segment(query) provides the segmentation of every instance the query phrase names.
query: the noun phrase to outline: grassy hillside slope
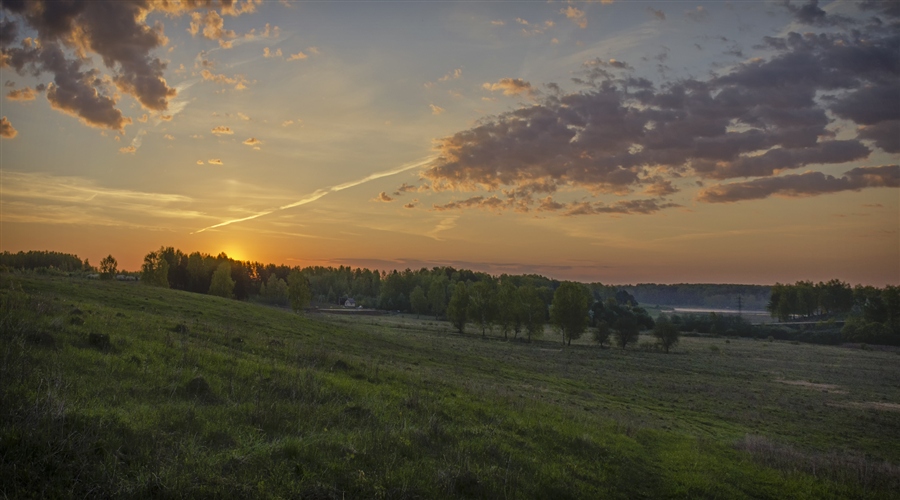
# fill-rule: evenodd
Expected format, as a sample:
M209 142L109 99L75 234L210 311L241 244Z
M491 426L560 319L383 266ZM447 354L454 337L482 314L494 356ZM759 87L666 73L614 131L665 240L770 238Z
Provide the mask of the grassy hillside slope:
M5 273L0 280L0 495L12 498L76 496L103 497L466 498L758 498L896 497L900 480L900 357L895 353L744 340L686 338L674 354L596 348L585 343L564 349L550 338L529 344L453 334L444 323L389 317L300 317L286 310L135 284Z

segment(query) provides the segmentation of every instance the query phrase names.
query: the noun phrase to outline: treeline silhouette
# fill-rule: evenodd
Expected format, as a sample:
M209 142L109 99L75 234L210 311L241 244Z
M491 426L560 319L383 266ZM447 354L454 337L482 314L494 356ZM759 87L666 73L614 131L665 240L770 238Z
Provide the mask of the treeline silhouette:
M141 280L176 289L200 293L208 293L215 272L224 262L230 266L231 277L234 282L233 297L240 300L250 299L274 302L279 302L282 285L293 270L301 271L308 281L312 302L320 306L343 305L351 298L360 307L441 316L445 311L456 283L503 282L518 287L532 285L543 302L549 306L555 291L563 282L538 275L502 275L498 279L486 273L446 266L430 268L383 271L364 268L309 266L305 268L236 260L223 253L214 256L197 252L188 254L172 247L162 247L145 255ZM617 287L595 283L585 284L593 302L611 299L638 305L633 296ZM165 281L156 278L161 267L165 267ZM417 288L427 297L425 303L420 299Z
M87 260L83 261L75 255L51 251L20 251L13 254L5 250L0 256L0 266L13 269L29 269L54 268L66 272L70 272L83 270L90 270L90 265L87 263L87 269L84 267Z

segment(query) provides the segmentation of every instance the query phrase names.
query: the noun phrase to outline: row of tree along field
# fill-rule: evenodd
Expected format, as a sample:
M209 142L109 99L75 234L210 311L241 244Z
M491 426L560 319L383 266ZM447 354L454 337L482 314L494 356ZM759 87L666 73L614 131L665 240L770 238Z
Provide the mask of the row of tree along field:
M147 253L139 275L143 283L193 292L300 308L311 302L323 306L344 304L349 297L362 307L435 316L449 320L462 333L468 324L484 334L495 331L506 337L533 336L549 323L558 327L566 343L581 336L589 327L598 343L607 343L612 335L623 346L637 338L622 333L654 328L654 322L631 293L684 305L698 304L705 296L715 303L726 291L741 297L747 309L763 296L759 289L771 290L765 308L782 321L797 320L819 322L819 332L802 332L751 325L740 317L724 315L676 315L669 318L677 330L704 334L753 336L827 343L846 341L900 345L900 287L849 286L838 280L815 284L810 282L764 287L749 285L641 285L618 287L597 283L577 284L584 299L566 298L564 307L552 307L563 293L574 293L567 283L537 275L503 275L496 277L483 273L450 267L386 272L348 267L292 267L234 260L223 253L214 256L197 252L186 254L169 246ZM0 267L20 269L54 269L60 272L98 272L87 262L67 253L35 252L0 253ZM101 260L100 276L112 279L118 273L116 260L111 255ZM833 323L845 319L843 329ZM564 322L564 316L573 318L571 324ZM572 302L580 305L571 310Z
M849 284L836 280L824 282L799 281L792 285L779 283L773 286L767 309L772 316L782 321L818 321L824 324L839 318L845 319L845 323L841 331L844 340L849 341L896 345L900 345L900 287L889 285L883 288L859 285L851 288Z

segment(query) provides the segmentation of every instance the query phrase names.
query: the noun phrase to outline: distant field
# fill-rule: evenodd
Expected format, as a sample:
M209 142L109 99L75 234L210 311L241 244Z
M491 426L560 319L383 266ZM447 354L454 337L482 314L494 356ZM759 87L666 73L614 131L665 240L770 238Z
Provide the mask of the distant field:
M650 337L641 337L647 349L600 349L586 337L567 348L550 328L538 342L504 341L496 331L483 339L473 326L461 336L446 323L412 316L360 316L316 314L301 318L286 310L135 284L4 274L0 278L0 496L390 498L898 498L900 472L900 355L894 352L739 339L687 338L669 355L649 349Z

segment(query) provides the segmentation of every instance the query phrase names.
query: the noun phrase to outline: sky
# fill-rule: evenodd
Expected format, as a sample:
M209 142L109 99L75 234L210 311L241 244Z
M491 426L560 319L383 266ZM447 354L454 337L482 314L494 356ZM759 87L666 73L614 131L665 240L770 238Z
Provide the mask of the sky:
M402 269L448 265L493 273L539 273L553 278L606 283L769 283L833 279L879 286L900 283L900 9L895 1L598 2L135 0L68 2L1 0L0 13L0 249L65 251L97 263L109 253L127 270L138 270L145 254L164 246L266 263Z

